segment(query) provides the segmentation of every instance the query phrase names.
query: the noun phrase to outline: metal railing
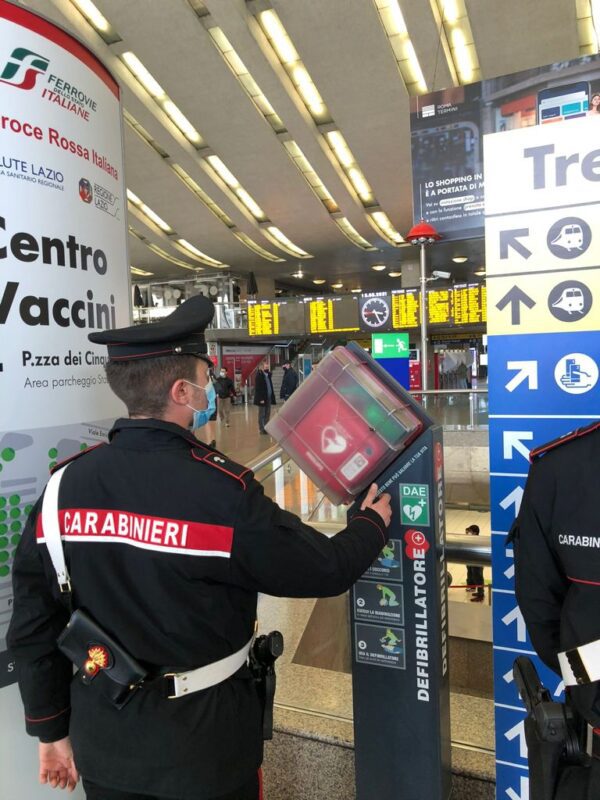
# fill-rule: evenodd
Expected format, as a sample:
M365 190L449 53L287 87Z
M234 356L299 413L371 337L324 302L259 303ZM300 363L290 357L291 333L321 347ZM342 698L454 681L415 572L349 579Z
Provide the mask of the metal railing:
M453 563L490 566L491 562L491 551L492 541L491 536L480 535L476 537L462 534L446 533L446 540L445 553L448 561ZM257 472L272 464L279 459L280 463L276 469L281 469L290 458L279 445L274 445L249 461L246 466L254 472ZM346 526L337 522L329 522L307 521L309 525L320 532L330 536L340 532Z

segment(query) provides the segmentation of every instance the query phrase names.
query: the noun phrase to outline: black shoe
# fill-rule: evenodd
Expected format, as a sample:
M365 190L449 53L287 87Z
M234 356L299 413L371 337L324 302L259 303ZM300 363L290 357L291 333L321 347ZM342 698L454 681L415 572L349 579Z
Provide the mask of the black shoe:
M209 447L214 448L216 448L216 440L213 439L209 444Z
M470 601L473 602L483 602L484 600L484 596L483 596L476 595L472 597Z
M258 432L263 435L268 435L266 430L263 429Z

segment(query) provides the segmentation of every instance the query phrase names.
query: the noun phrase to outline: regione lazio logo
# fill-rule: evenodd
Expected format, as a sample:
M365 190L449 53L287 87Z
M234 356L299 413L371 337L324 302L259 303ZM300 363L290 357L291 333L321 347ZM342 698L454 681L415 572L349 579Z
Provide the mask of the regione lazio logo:
M0 76L0 81L25 90L30 90L34 88L38 75L45 73L49 65L49 59L32 51L25 48L15 48L5 65Z
M92 203L93 196L93 192L92 187L90 181L85 178L81 178L79 182L79 195L82 201L88 204Z
M400 484L400 494L401 524L408 525L417 524L420 526L427 526L430 524L429 501L429 488L427 484Z

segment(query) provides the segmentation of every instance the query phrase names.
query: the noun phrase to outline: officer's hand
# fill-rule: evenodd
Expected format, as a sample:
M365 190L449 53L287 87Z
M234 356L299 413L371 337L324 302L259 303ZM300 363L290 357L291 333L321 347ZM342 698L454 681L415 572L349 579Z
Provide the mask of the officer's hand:
M54 788L66 789L73 791L79 779L79 775L74 762L70 739L68 737L52 743L39 743L39 783L44 784L48 783Z
M367 494L361 506L361 510L370 509L380 515L386 527L390 524L392 513L390 502L391 499L389 494L385 493L376 498L378 488L377 484L373 483L369 489Z

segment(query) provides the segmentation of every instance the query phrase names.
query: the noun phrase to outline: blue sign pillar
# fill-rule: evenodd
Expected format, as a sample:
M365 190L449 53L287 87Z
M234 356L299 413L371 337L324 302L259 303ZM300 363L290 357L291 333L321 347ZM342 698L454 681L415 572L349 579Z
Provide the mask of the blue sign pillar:
M484 157L486 181L486 267L487 271L491 505L492 519L493 621L497 783L496 800L528 800L529 788L524 722L525 711L513 682L512 665L518 654L533 657L541 678L556 700L563 698L563 682L536 658L515 598L513 553L504 540L520 507L529 466L529 450L600 417L600 325L600 223L599 176L594 167L600 123L590 117L558 124L538 126L485 137Z

